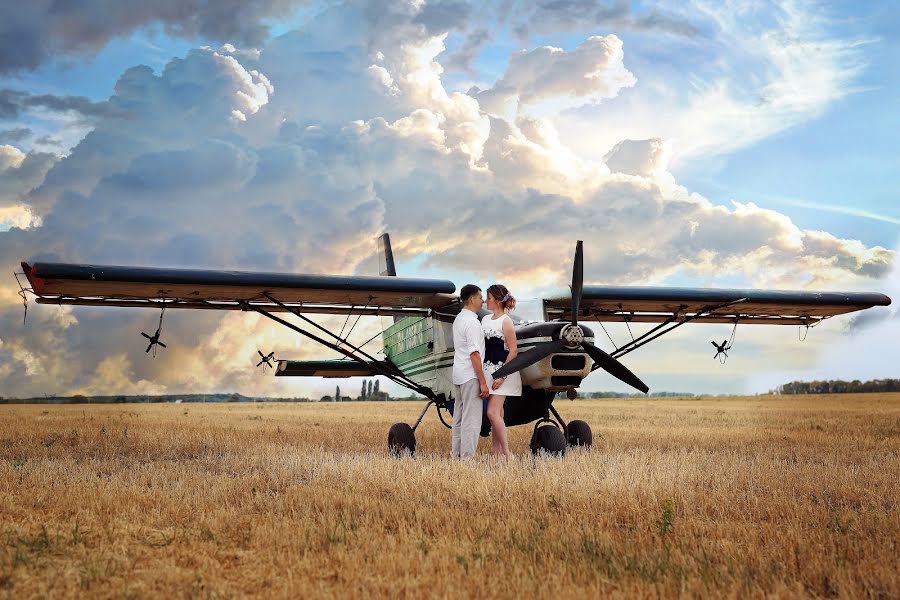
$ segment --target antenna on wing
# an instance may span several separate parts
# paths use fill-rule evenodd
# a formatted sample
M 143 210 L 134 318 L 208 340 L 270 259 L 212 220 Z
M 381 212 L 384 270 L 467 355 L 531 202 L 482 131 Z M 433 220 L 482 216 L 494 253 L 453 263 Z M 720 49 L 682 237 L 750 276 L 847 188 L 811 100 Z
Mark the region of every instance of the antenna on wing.
M 149 343 L 144 353 L 150 353 L 151 349 L 154 351 L 152 355 L 155 359 L 157 350 L 157 346 L 167 348 L 166 344 L 160 341 L 161 328 L 165 309 L 165 305 L 162 305 L 157 331 L 152 336 L 142 331 L 141 335 L 149 340 Z

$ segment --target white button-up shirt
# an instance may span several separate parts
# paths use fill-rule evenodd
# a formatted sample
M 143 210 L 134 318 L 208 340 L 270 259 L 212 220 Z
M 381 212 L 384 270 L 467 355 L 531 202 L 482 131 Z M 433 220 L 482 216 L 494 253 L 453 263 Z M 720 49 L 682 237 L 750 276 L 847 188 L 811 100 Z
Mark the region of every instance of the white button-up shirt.
M 472 352 L 479 352 L 483 364 L 485 349 L 485 336 L 481 325 L 475 312 L 464 307 L 454 320 L 453 328 L 454 359 L 451 379 L 453 384 L 460 385 L 476 377 L 470 356 Z

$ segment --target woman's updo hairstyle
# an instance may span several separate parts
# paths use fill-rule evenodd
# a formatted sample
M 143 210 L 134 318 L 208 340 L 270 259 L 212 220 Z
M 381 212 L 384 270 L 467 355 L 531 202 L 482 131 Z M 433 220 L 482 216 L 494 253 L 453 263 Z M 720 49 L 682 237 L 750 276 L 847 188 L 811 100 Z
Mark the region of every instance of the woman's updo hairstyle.
M 514 311 L 516 304 L 516 299 L 510 294 L 508 289 L 503 284 L 493 284 L 487 289 L 487 293 L 499 302 L 500 302 L 505 312 Z

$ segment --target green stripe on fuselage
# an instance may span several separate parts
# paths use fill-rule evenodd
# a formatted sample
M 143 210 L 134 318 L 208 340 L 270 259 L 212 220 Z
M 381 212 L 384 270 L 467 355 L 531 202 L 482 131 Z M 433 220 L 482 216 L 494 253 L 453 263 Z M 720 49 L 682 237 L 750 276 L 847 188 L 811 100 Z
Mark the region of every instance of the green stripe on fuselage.
M 405 375 L 411 376 L 429 372 L 443 368 L 452 367 L 453 363 L 453 357 L 441 359 L 431 363 L 427 363 L 407 370 L 403 369 Z

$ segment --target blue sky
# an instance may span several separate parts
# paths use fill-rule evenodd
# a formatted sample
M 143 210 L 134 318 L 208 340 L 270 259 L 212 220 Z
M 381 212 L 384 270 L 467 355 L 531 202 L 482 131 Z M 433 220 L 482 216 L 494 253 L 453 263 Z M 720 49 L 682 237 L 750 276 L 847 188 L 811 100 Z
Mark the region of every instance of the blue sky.
M 675 175 L 688 186 L 712 198 L 758 199 L 760 203 L 790 215 L 800 226 L 826 230 L 840 236 L 864 240 L 889 247 L 896 245 L 900 231 L 900 153 L 898 147 L 900 124 L 896 109 L 900 104 L 900 71 L 895 67 L 900 53 L 900 14 L 891 3 L 868 3 L 844 2 L 830 7 L 846 35 L 860 40 L 864 65 L 855 83 L 857 91 L 837 101 L 822 116 L 746 148 L 714 160 L 695 162 L 675 170 Z M 853 215 L 851 211 L 870 213 L 871 217 Z
M 0 142 L 0 253 L 9 264 L 36 255 L 72 260 L 295 271 L 370 272 L 362 247 L 384 229 L 392 231 L 401 274 L 466 280 L 505 280 L 525 299 L 566 284 L 574 239 L 586 239 L 587 279 L 593 283 L 887 289 L 900 227 L 898 180 L 900 18 L 892 3 L 636 2 L 516 3 L 513 8 L 464 2 L 296 4 L 257 0 L 230 11 L 186 13 L 173 2 L 160 2 L 147 11 L 106 11 L 101 2 L 61 15 L 36 7 L 0 19 L 21 43 L 0 58 Z M 129 347 L 124 333 L 102 344 L 96 332 L 143 327 L 142 315 L 83 312 L 43 313 L 46 334 L 10 329 L 20 318 L 13 289 L 2 289 L 7 311 L 0 310 L 0 384 L 26 393 L 50 375 L 70 390 L 201 390 L 223 385 L 249 393 L 280 393 L 285 390 L 238 373 L 257 342 L 312 356 L 311 351 L 255 322 L 182 317 L 182 352 L 151 365 Z M 783 348 L 785 332 L 742 334 L 747 354 L 732 360 L 727 375 L 694 365 L 720 330 L 701 328 L 658 350 L 678 357 L 672 365 L 657 354 L 633 358 L 660 390 L 759 391 L 758 371 L 784 367 L 778 378 L 803 374 L 819 365 L 819 351 L 848 340 L 848 321 L 841 321 L 800 352 Z M 190 376 L 171 366 L 230 346 L 228 351 Z M 78 19 L 90 20 L 90 29 L 71 26 Z

